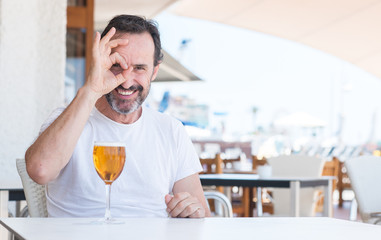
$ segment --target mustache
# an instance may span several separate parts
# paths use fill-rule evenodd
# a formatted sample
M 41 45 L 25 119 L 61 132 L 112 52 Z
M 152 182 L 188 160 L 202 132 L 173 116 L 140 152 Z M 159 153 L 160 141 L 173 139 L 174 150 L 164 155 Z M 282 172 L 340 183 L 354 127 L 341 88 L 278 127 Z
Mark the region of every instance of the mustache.
M 120 85 L 116 88 L 118 89 L 126 91 L 143 91 L 143 87 L 140 85 L 133 85 L 131 86 L 127 89 Z

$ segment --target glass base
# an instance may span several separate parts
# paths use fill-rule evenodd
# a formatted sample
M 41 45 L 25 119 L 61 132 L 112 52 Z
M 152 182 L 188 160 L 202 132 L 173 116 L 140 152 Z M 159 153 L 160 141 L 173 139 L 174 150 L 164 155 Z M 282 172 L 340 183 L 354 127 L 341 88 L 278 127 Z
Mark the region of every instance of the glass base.
M 121 220 L 113 218 L 101 218 L 103 219 L 99 219 L 98 222 L 102 224 L 124 224 L 125 222 Z
M 125 222 L 121 220 L 112 218 L 108 219 L 102 218 L 101 219 L 95 220 L 90 222 L 91 225 L 95 225 L 112 224 L 125 224 Z M 90 223 L 84 223 L 85 225 Z

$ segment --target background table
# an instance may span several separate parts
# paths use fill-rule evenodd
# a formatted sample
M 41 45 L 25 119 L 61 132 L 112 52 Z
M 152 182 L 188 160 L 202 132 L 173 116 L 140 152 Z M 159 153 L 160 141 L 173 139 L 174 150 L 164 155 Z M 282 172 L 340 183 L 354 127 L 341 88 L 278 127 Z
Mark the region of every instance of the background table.
M 261 216 L 262 212 L 261 187 L 290 188 L 291 193 L 290 196 L 290 209 L 293 216 L 298 217 L 299 215 L 299 210 L 300 188 L 315 187 L 324 187 L 324 204 L 323 215 L 325 216 L 332 217 L 332 178 L 328 177 L 316 178 L 272 178 L 260 179 L 256 174 L 201 174 L 200 178 L 202 185 L 211 186 L 209 185 L 224 186 L 256 187 L 257 189 L 257 207 L 258 215 Z
M 21 180 L 17 172 L 13 174 L 7 174 L 5 173 L 0 176 L 0 218 L 4 218 L 8 217 L 9 212 L 8 211 L 8 202 L 11 201 L 15 201 L 19 202 L 21 200 L 25 200 L 25 198 L 22 185 Z M 7 235 L 6 231 L 2 229 L 0 229 L 0 239 L 6 239 Z M 18 205 L 15 207 L 18 208 Z
M 210 218 L 200 219 L 150 218 L 136 218 L 122 219 L 125 223 L 121 225 L 109 225 L 91 224 L 96 219 L 62 218 L 16 218 L 0 219 L 0 223 L 17 235 L 29 240 L 49 240 L 53 239 L 58 240 L 75 240 L 80 239 L 105 240 L 109 239 L 170 240 L 188 239 L 197 240 L 252 239 L 284 239 L 303 240 L 307 239 L 311 240 L 331 240 L 343 239 L 348 240 L 371 239 L 379 239 L 381 235 L 381 226 L 372 225 L 329 218 L 267 218 Z

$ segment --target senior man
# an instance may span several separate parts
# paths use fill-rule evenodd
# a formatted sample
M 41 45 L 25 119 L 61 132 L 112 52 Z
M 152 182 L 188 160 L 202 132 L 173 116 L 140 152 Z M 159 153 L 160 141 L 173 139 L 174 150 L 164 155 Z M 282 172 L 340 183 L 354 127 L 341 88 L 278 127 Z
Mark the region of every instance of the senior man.
M 25 156 L 28 173 L 35 182 L 46 185 L 47 206 L 49 217 L 100 217 L 104 214 L 105 200 L 104 185 L 94 169 L 92 157 L 92 150 L 95 141 L 113 141 L 126 143 L 126 162 L 122 173 L 112 187 L 111 212 L 114 217 L 168 217 L 191 217 L 197 218 L 210 216 L 198 175 L 202 169 L 194 148 L 181 123 L 173 118 L 142 105 L 150 90 L 151 83 L 157 75 L 162 58 L 160 37 L 155 22 L 141 17 L 130 15 L 120 15 L 112 19 L 101 35 L 97 32 L 94 40 L 92 54 L 92 65 L 85 84 L 66 108 L 58 108 L 43 125 L 39 136 L 27 151 Z

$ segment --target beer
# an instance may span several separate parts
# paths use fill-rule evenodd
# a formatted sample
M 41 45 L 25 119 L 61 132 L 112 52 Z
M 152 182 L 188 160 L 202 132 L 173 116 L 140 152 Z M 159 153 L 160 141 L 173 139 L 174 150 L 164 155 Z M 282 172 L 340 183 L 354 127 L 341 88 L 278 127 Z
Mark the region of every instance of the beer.
M 93 157 L 94 165 L 97 172 L 100 177 L 107 185 L 111 185 L 113 181 L 117 179 L 121 173 L 124 167 L 126 154 L 125 153 L 125 147 L 123 143 L 103 143 L 97 142 L 94 144 Z

